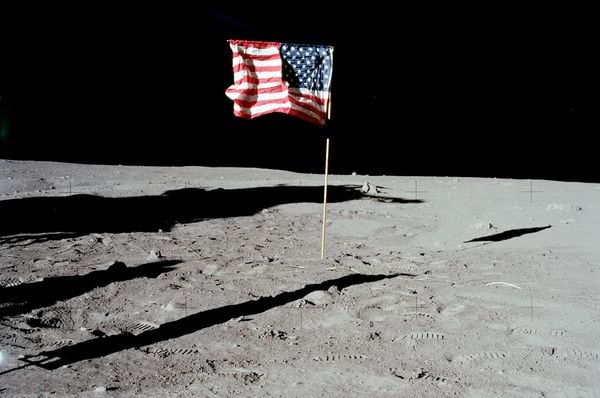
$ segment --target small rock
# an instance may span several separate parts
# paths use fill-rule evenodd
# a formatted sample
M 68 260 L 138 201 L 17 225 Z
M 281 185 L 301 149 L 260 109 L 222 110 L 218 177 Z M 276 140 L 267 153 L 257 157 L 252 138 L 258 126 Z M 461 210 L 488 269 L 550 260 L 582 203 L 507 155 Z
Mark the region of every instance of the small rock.
M 551 204 L 547 206 L 547 210 L 572 211 L 581 211 L 582 207 L 574 205 L 566 204 L 558 204 L 554 203 L 556 204 Z
M 114 261 L 109 265 L 108 270 L 108 271 L 113 272 L 121 272 L 127 269 L 127 265 L 120 261 Z
M 106 387 L 102 386 L 99 386 L 94 389 L 95 394 L 96 393 L 105 393 L 106 391 Z
M 332 302 L 332 297 L 330 293 L 325 291 L 314 291 L 304 297 L 304 300 L 311 302 L 318 306 L 328 304 Z
M 366 194 L 376 194 L 380 193 L 380 191 L 377 186 L 368 182 L 364 182 L 361 188 L 361 191 Z
M 327 289 L 328 293 L 335 295 L 339 295 L 341 293 L 337 286 L 333 285 L 328 290 Z
M 497 229 L 497 227 L 490 222 L 482 222 L 478 223 L 471 225 L 471 228 L 478 229 Z
M 287 337 L 287 333 L 284 331 L 271 329 L 262 333 L 262 335 L 258 337 L 261 338 L 266 338 L 266 337 L 279 339 L 280 340 L 285 340 L 289 337 Z
M 218 268 L 219 267 L 215 264 L 206 264 L 202 270 L 204 275 L 213 275 L 217 272 Z
M 91 243 L 102 243 L 103 239 L 103 236 L 99 234 L 94 234 L 91 239 L 90 238 Z
M 107 335 L 106 333 L 101 330 L 97 329 L 92 331 L 91 330 L 91 334 L 97 337 L 106 337 Z
M 33 261 L 33 266 L 41 268 L 49 267 L 50 265 L 50 261 L 47 259 L 37 259 Z
M 147 258 L 147 260 L 155 260 L 164 258 L 164 257 L 159 250 L 151 250 Z

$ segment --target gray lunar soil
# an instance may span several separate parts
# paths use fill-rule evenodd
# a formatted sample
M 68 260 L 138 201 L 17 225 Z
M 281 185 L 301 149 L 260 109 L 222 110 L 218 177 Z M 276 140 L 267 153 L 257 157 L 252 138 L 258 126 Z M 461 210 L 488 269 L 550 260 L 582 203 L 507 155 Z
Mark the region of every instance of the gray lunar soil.
M 249 396 L 274 397 L 599 397 L 600 393 L 600 184 L 477 178 L 331 175 L 327 213 L 325 259 L 320 259 L 323 176 L 272 170 L 227 168 L 109 166 L 0 160 L 0 397 L 226 397 Z

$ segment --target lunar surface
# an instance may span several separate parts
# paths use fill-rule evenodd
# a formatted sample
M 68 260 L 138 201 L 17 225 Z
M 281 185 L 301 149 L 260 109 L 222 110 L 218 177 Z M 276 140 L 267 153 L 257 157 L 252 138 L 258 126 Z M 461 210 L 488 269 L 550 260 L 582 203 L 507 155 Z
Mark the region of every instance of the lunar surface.
M 194 167 L 132 167 L 0 160 L 0 397 L 196 397 L 200 396 L 329 397 L 600 397 L 600 184 L 537 180 L 341 175 L 329 176 L 325 258 L 321 260 L 323 176 L 272 170 Z

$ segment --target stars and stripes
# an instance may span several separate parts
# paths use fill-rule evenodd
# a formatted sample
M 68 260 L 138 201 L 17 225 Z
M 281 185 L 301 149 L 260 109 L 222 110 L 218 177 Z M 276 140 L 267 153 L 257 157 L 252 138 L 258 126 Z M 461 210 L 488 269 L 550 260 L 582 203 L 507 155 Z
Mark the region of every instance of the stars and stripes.
M 229 40 L 233 55 L 233 85 L 226 90 L 226 95 L 234 101 L 234 116 L 249 119 L 273 112 L 279 112 L 298 117 L 321 126 L 326 124 L 330 94 L 329 90 L 332 72 L 332 47 L 322 46 L 268 42 Z

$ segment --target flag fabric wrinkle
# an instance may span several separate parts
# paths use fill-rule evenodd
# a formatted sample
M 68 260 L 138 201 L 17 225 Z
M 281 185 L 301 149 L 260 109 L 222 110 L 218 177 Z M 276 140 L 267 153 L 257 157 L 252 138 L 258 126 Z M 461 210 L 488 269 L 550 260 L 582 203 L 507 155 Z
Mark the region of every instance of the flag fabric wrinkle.
M 332 48 L 327 46 L 239 40 L 228 40 L 232 51 L 233 83 L 226 91 L 226 95 L 234 101 L 234 116 L 250 119 L 270 113 L 277 112 L 295 116 L 323 127 L 328 119 L 327 113 L 330 99 L 330 88 L 332 72 Z

